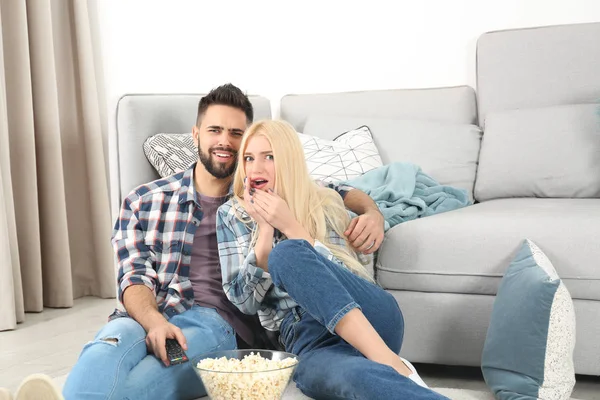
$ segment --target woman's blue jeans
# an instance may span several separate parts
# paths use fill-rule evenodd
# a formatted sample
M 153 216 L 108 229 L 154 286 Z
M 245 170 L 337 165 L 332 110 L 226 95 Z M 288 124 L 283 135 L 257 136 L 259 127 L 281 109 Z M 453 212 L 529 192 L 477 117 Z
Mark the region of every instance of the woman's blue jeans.
M 287 351 L 298 355 L 300 361 L 294 375 L 294 380 L 301 391 L 313 399 L 362 399 L 366 400 L 385 399 L 446 399 L 446 397 L 418 385 L 408 378 L 403 376 L 391 367 L 369 360 L 334 332 L 337 324 L 351 309 L 359 308 L 392 351 L 399 354 L 403 338 L 404 320 L 397 302 L 390 293 L 328 260 L 317 252 L 306 240 L 285 240 L 274 247 L 269 256 L 268 267 L 275 285 L 288 293 L 299 305 L 283 319 L 280 328 L 280 341 Z
M 202 383 L 193 369 L 192 359 L 204 353 L 219 350 L 231 350 L 236 348 L 235 332 L 227 322 L 212 308 L 195 306 L 188 310 L 172 317 L 169 322 L 179 327 L 186 338 L 188 349 L 186 353 L 190 361 L 185 363 L 167 367 L 156 357 L 148 352 L 145 340 L 146 333 L 143 327 L 133 319 L 127 317 L 114 319 L 104 326 L 97 334 L 94 340 L 84 347 L 63 388 L 63 395 L 66 400 L 139 400 L 194 399 L 207 395 Z

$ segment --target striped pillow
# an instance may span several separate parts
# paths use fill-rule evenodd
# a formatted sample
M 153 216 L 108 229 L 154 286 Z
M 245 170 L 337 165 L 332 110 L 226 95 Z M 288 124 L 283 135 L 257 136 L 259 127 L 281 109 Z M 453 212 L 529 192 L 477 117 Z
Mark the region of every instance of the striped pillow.
M 198 160 L 198 153 L 192 137 L 191 133 L 178 134 L 160 133 L 147 138 L 143 144 L 143 150 L 146 157 L 153 167 L 162 178 L 181 172 L 187 169 Z

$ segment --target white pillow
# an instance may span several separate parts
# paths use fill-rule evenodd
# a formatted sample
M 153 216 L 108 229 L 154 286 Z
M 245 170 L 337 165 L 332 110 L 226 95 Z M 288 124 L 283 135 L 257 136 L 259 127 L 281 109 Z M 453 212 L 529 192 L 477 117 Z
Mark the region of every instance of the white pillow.
M 153 167 L 162 178 L 181 172 L 189 168 L 192 164 L 198 160 L 198 154 L 191 133 L 175 134 L 160 133 L 152 136 L 146 139 L 143 144 L 143 150 L 146 157 Z
M 304 149 L 307 164 L 311 178 L 330 182 L 347 180 L 358 177 L 367 172 L 383 165 L 378 149 L 375 144 L 371 132 L 367 126 L 363 126 L 341 134 L 332 141 L 309 135 L 298 133 L 299 137 Z

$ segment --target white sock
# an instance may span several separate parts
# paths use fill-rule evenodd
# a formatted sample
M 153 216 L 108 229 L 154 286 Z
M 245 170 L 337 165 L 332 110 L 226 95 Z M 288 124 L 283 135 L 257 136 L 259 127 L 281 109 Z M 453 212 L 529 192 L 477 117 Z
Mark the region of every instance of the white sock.
M 0 400 L 12 400 L 13 398 L 11 393 L 8 389 L 4 388 L 0 388 Z
M 15 400 L 64 400 L 63 396 L 58 390 L 49 376 L 42 374 L 32 374 L 23 380 L 16 393 Z
M 401 359 L 405 364 L 413 373 L 407 377 L 410 379 L 414 382 L 421 386 L 425 388 L 429 388 L 421 378 L 418 374 L 415 367 L 407 360 L 401 357 L 400 356 Z

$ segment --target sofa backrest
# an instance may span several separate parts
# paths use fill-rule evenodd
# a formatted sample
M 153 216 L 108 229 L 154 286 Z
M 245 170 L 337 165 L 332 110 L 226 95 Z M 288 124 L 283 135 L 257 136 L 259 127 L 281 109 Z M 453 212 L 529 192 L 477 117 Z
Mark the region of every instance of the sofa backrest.
M 477 124 L 477 110 L 474 90 L 467 86 L 424 89 L 388 90 L 337 93 L 286 95 L 281 99 L 281 118 L 291 123 L 298 132 L 331 140 L 342 133 L 364 125 L 368 126 L 384 164 L 395 162 L 409 162 L 419 165 L 422 170 L 440 183 L 463 188 L 472 194 L 480 145 L 481 132 Z
M 288 94 L 282 98 L 280 111 L 281 117 L 292 124 L 296 130 L 302 131 L 309 116 L 322 115 L 344 117 L 356 116 L 360 117 L 410 119 L 473 124 L 477 122 L 476 104 L 474 90 L 467 86 L 422 89 L 379 90 L 335 93 L 305 94 Z
M 143 150 L 143 143 L 148 137 L 160 133 L 190 133 L 195 123 L 198 103 L 204 94 L 126 94 L 117 103 L 116 125 L 111 147 L 111 188 L 113 207 L 118 209 L 122 200 L 132 190 L 139 185 L 159 178 L 158 174 L 147 160 Z M 271 108 L 269 99 L 261 96 L 249 96 L 254 108 L 255 120 L 271 118 Z
M 566 198 L 600 197 L 600 71 L 600 23 L 592 23 L 522 29 L 486 33 L 479 38 L 477 45 L 477 90 L 479 123 L 484 129 L 474 197 L 479 201 L 511 197 L 543 197 Z
M 588 23 L 499 31 L 485 33 L 478 39 L 476 51 L 476 69 L 478 110 L 480 125 L 484 127 L 486 116 L 489 112 L 585 103 L 596 103 L 600 98 L 600 23 Z

